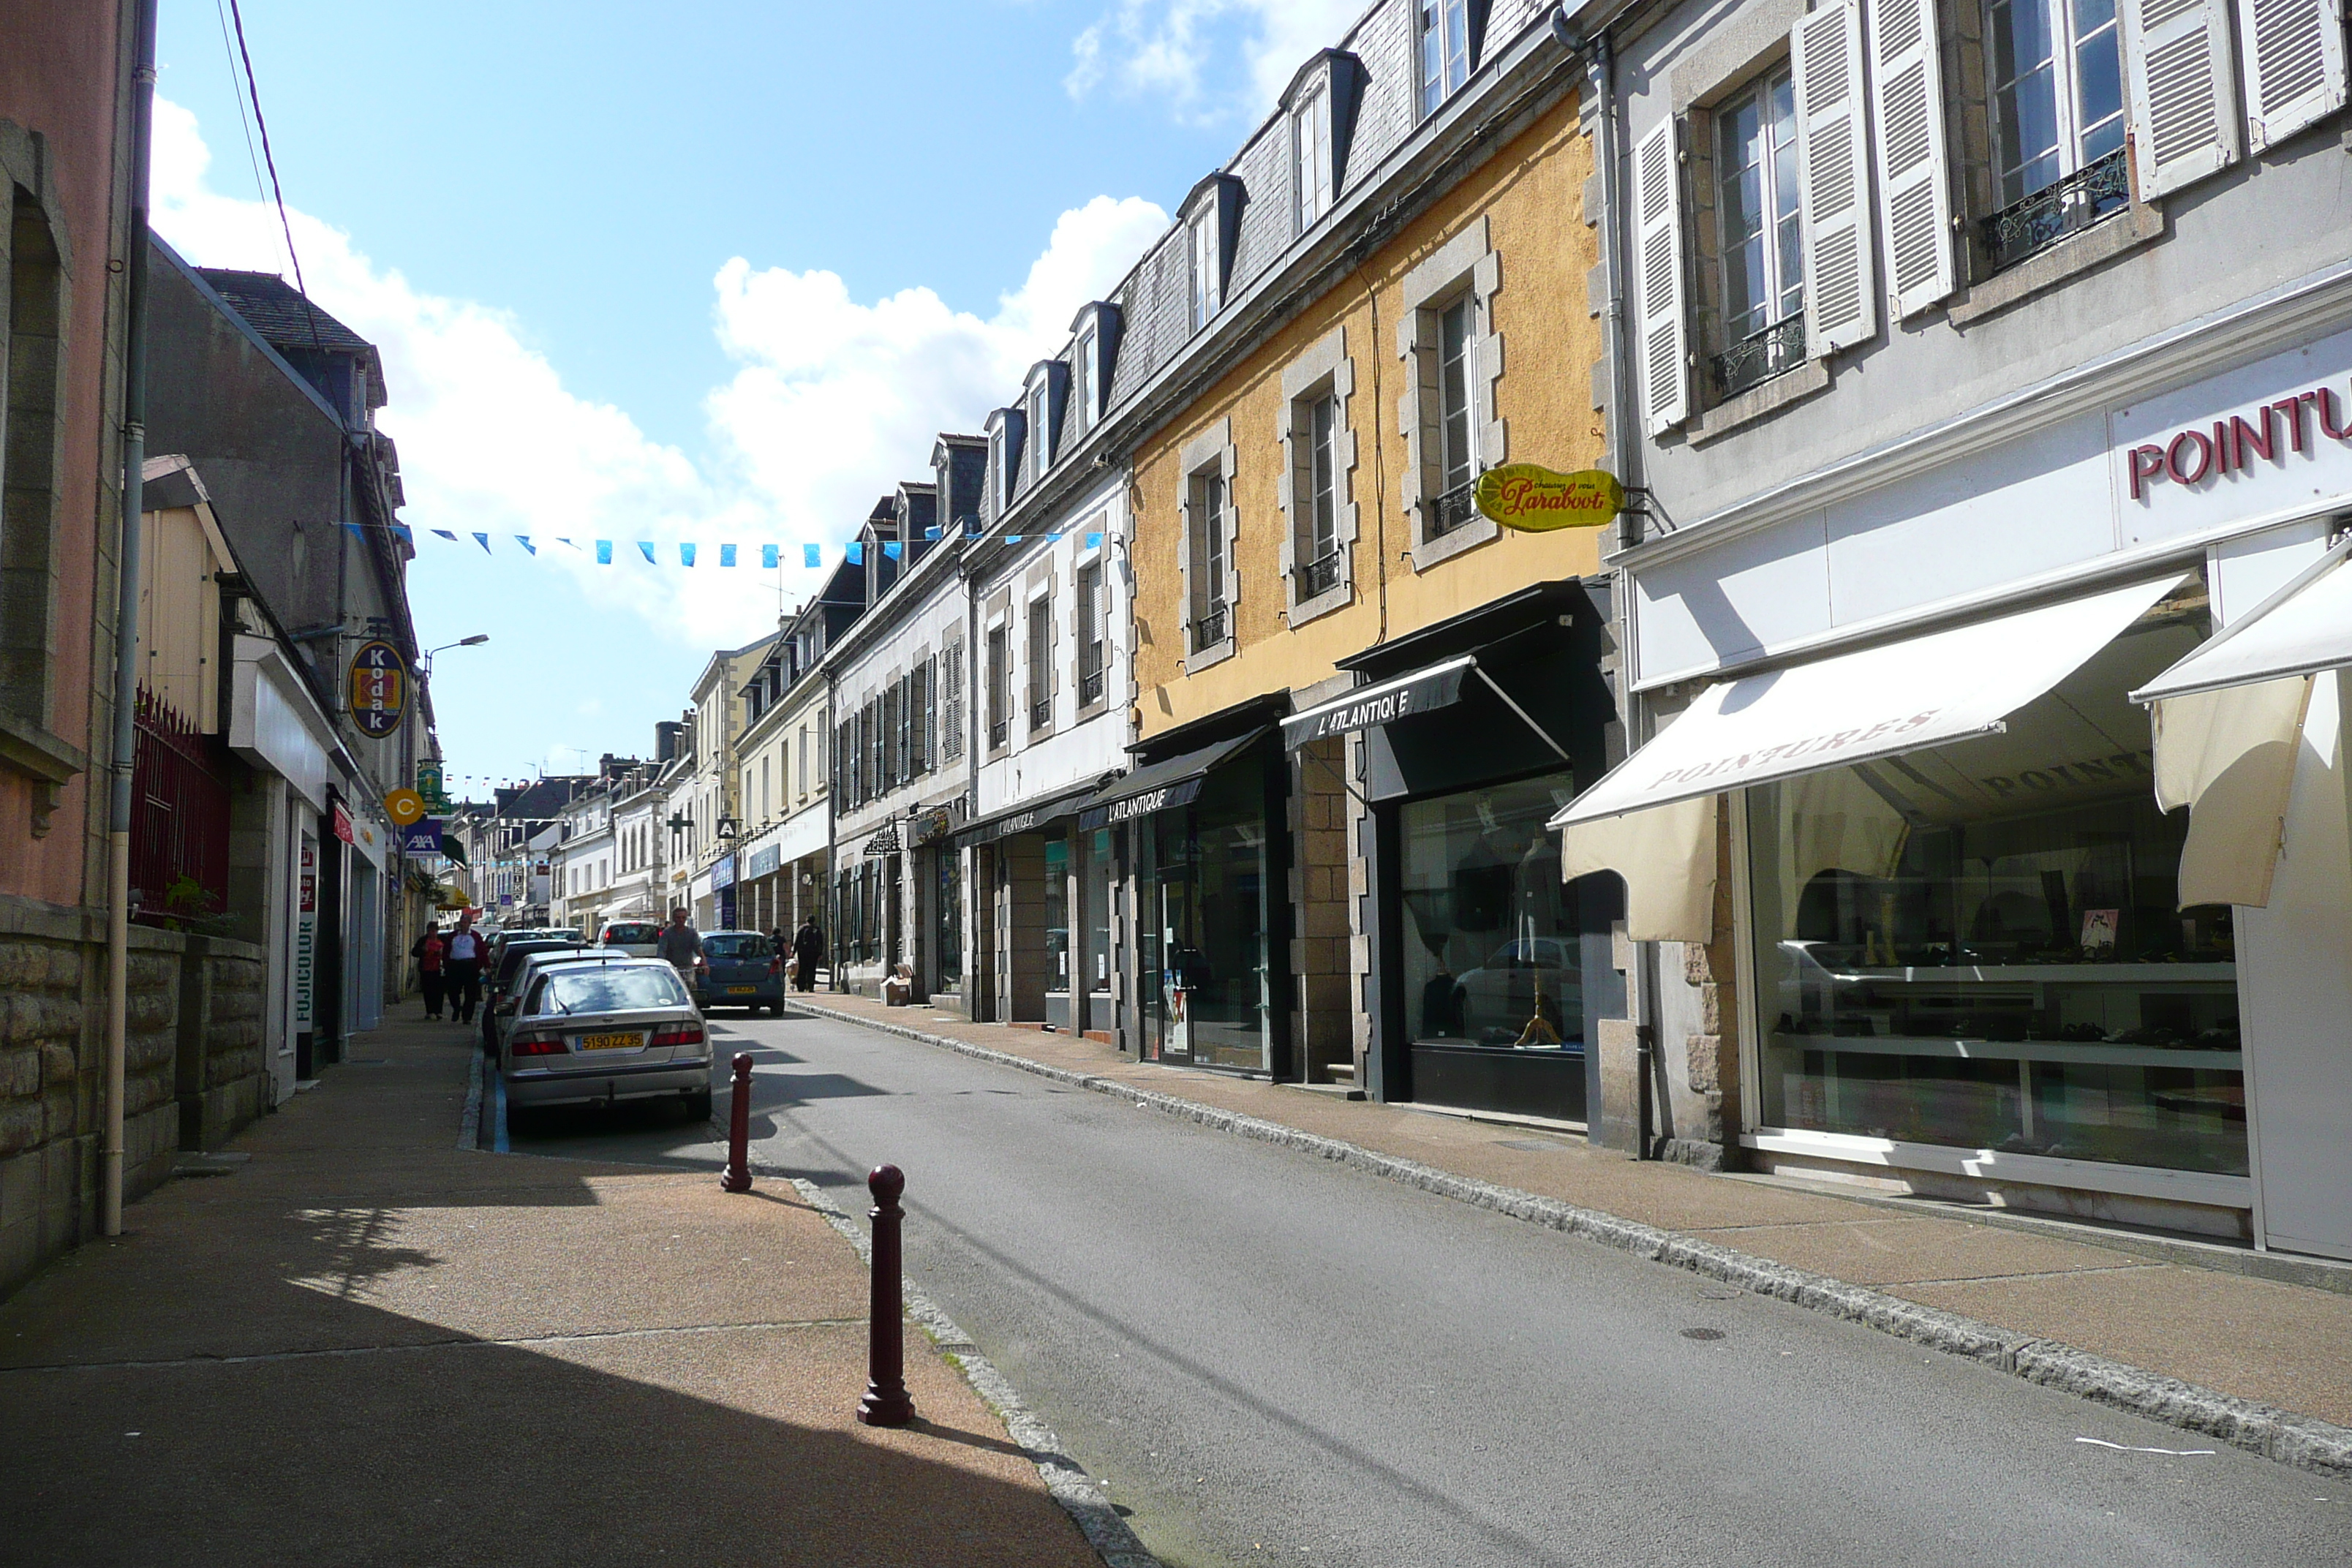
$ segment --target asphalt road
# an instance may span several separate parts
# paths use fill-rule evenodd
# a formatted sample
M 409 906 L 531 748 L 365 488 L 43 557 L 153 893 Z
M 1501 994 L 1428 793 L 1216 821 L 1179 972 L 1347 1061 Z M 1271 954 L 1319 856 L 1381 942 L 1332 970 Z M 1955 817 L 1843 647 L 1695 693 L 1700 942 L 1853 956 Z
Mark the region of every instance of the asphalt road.
M 1118 1100 L 829 1020 L 719 1021 L 721 1051 L 755 1050 L 753 1134 L 761 1161 L 812 1179 L 862 1215 L 865 1170 L 887 1159 L 908 1173 L 908 1269 L 1002 1369 L 1171 1568 L 1274 1563 L 1396 1568 L 1530 1568 L 1534 1565 L 1990 1565 L 2352 1564 L 2352 1489 L 2238 1453 L 2146 1453 L 2219 1447 L 1878 1334 L 1286 1151 L 1195 1127 Z M 662 1112 L 572 1119 L 513 1144 L 523 1152 L 711 1163 L 709 1131 Z

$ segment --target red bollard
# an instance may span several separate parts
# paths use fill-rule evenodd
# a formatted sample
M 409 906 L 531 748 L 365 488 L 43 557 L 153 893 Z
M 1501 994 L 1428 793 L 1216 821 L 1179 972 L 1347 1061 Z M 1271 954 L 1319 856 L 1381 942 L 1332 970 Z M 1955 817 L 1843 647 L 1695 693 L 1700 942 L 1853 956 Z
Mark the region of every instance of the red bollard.
M 737 1054 L 732 1059 L 732 1069 L 729 1159 L 719 1184 L 727 1193 L 739 1194 L 750 1191 L 753 1183 L 748 1166 L 748 1149 L 752 1058 L 749 1052 Z
M 895 1165 L 882 1164 L 869 1173 L 868 1185 L 877 1204 L 870 1213 L 872 1226 L 872 1279 L 869 1309 L 870 1336 L 869 1384 L 856 1414 L 860 1423 L 877 1426 L 903 1426 L 914 1420 L 916 1412 L 904 1383 L 901 1270 L 901 1226 L 904 1214 L 898 1203 L 906 1184 L 903 1173 Z

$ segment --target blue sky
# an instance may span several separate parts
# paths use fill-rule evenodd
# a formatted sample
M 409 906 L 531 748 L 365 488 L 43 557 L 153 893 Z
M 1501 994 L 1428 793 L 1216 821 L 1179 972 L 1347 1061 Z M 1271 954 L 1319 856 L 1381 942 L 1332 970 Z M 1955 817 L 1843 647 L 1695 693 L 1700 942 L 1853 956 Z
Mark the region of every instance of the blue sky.
M 932 430 L 970 427 L 1014 392 L 1020 367 L 1058 345 L 1073 310 L 1117 280 L 1195 179 L 1227 158 L 1300 60 L 1340 34 L 1360 0 L 983 0 L 890 7 L 709 0 L 679 6 L 244 0 L 246 31 L 307 281 L 320 301 L 384 348 L 393 401 L 382 423 L 399 443 L 415 526 L 493 533 L 492 554 L 422 536 L 411 594 L 426 646 L 486 630 L 493 642 L 437 660 L 436 706 L 453 776 L 500 779 L 571 767 L 579 753 L 642 751 L 657 719 L 674 715 L 712 647 L 756 637 L 811 584 L 803 575 L 594 565 L 546 542 L 551 535 L 701 542 L 842 538 L 893 479 L 921 475 Z M 288 270 L 274 213 L 262 204 L 216 0 L 168 0 L 160 44 L 157 228 L 197 263 Z M 532 559 L 511 540 L 520 531 L 547 548 Z

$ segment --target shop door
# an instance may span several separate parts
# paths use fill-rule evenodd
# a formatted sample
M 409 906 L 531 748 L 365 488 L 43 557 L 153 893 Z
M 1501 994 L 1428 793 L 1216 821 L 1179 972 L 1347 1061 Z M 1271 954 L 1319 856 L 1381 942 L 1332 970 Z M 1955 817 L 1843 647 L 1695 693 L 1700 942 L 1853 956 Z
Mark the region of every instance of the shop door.
M 1079 1026 L 1085 1031 L 1108 1033 L 1115 1028 L 1112 1000 L 1113 938 L 1116 883 L 1111 829 L 1100 828 L 1084 835 L 1085 863 L 1082 877 L 1082 926 L 1086 934 L 1080 987 L 1085 994 L 1085 1016 Z
M 1074 1027 L 1071 885 L 1072 863 L 1071 840 L 1066 828 L 1051 829 L 1044 842 L 1042 893 L 1044 912 L 1045 979 L 1045 1020 L 1052 1027 L 1066 1030 Z

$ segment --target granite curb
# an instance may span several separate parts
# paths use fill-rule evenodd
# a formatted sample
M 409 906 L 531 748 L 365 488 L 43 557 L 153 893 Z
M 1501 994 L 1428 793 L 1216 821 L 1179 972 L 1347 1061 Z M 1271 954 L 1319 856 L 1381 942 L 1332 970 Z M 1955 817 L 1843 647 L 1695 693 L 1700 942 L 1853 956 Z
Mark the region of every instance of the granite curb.
M 1057 1435 L 1028 1407 L 1010 1384 L 967 1335 L 940 1307 L 910 1284 L 901 1283 L 906 1310 L 983 1401 L 998 1414 L 1013 1440 L 1024 1450 L 1055 1502 L 1064 1510 L 1107 1568 L 1164 1568 L 1114 1509 L 1097 1483 L 1066 1454 Z M 790 1181 L 800 1195 L 855 1247 L 861 1261 L 871 1265 L 871 1238 L 820 1187 L 754 1159 L 751 1163 L 756 1173 Z
M 1994 1367 L 2010 1375 L 2221 1441 L 2286 1466 L 2335 1479 L 2352 1479 L 2352 1430 L 2092 1354 L 2059 1342 L 2040 1339 L 1650 1225 L 1442 1170 L 1417 1162 L 1109 1078 L 1046 1064 L 998 1049 L 794 999 L 788 1004 L 804 1014 L 855 1025 L 1108 1095 L 1211 1128 L 1308 1153 L 1438 1195 L 1577 1237 Z

